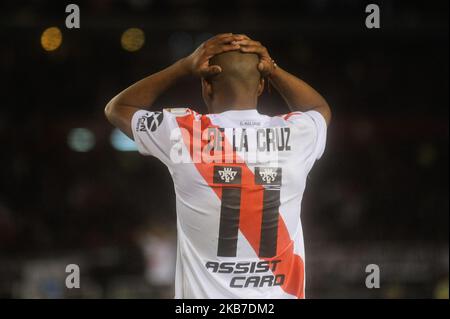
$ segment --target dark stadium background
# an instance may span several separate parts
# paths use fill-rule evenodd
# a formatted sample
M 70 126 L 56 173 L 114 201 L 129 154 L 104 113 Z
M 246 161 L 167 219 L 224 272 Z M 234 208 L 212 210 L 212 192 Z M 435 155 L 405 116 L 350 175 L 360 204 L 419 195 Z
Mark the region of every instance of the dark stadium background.
M 303 202 L 303 222 L 306 250 L 307 298 L 448 298 L 448 221 L 449 211 L 448 188 L 448 1 L 276 1 L 244 0 L 220 1 L 182 0 L 75 1 L 81 8 L 81 29 L 68 29 L 64 26 L 66 1 L 14 1 L 0 2 L 0 146 L 0 298 L 103 298 L 172 298 L 171 275 L 176 234 L 174 192 L 169 173 L 155 158 L 139 156 L 135 151 L 118 151 L 111 144 L 112 127 L 103 116 L 104 106 L 117 92 L 137 80 L 168 65 L 191 51 L 208 36 L 222 32 L 245 33 L 265 44 L 279 65 L 309 82 L 325 96 L 332 108 L 334 117 L 329 129 L 326 153 L 310 174 Z M 205 112 L 198 79 L 186 79 L 160 99 L 158 106 L 188 106 Z M 132 26 L 145 31 L 145 45 L 135 53 L 121 48 L 121 33 Z M 42 31 L 51 26 L 59 26 L 63 35 L 62 46 L 48 53 L 40 45 Z M 276 92 L 266 92 L 260 102 L 260 111 L 270 115 L 289 111 Z M 81 269 L 81 289 L 65 289 L 65 264 L 78 263 Z M 366 29 L 364 7 L 370 3 L 379 4 L 381 11 L 381 29 Z M 365 285 L 365 266 L 374 263 L 381 268 L 381 289 L 367 289 Z M 92 143 L 90 151 L 76 152 L 71 144 Z

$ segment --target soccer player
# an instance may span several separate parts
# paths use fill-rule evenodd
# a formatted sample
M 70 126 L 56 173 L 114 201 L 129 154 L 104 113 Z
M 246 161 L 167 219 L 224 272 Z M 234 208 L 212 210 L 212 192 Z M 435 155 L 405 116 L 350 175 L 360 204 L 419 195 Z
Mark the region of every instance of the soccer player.
M 155 156 L 167 166 L 173 179 L 176 197 L 178 246 L 177 251 L 175 298 L 305 298 L 305 280 L 303 235 L 300 217 L 301 203 L 307 176 L 314 163 L 324 152 L 327 128 L 331 115 L 329 106 L 322 96 L 303 81 L 277 66 L 264 46 L 244 35 L 227 33 L 218 35 L 201 44 L 193 53 L 161 71 L 145 78 L 122 91 L 107 104 L 105 111 L 108 120 L 134 140 L 141 154 Z M 200 114 L 188 108 L 152 110 L 154 101 L 181 78 L 193 74 L 201 78 L 203 98 L 210 114 Z M 257 112 L 258 98 L 263 91 L 265 81 L 269 81 L 279 92 L 292 112 L 272 117 Z

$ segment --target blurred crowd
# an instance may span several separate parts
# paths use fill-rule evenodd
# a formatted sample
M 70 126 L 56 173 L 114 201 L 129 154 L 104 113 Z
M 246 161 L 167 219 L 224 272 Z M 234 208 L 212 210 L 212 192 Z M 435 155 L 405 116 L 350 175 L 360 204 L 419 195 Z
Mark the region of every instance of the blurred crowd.
M 174 189 L 167 169 L 154 158 L 141 156 L 135 151 L 119 151 L 111 145 L 112 128 L 103 116 L 103 107 L 116 93 L 135 81 L 168 65 L 192 50 L 207 37 L 222 31 L 243 32 L 265 44 L 279 65 L 309 82 L 323 94 L 333 109 L 334 118 L 328 132 L 327 151 L 310 174 L 303 202 L 302 217 L 305 236 L 308 297 L 333 297 L 394 298 L 409 297 L 448 298 L 448 3 L 427 7 L 418 0 L 400 4 L 379 3 L 385 15 L 380 31 L 364 29 L 364 9 L 358 2 L 305 1 L 299 6 L 281 5 L 272 10 L 269 1 L 232 1 L 219 12 L 207 1 L 141 1 L 94 1 L 89 4 L 81 2 L 82 26 L 80 30 L 64 30 L 64 8 L 47 1 L 20 6 L 14 0 L 0 4 L 2 45 L 0 49 L 1 92 L 0 133 L 0 297 L 61 298 L 65 297 L 172 298 L 176 244 L 176 222 Z M 187 106 L 204 113 L 198 79 L 185 79 L 161 98 L 156 106 Z M 145 31 L 146 43 L 138 52 L 127 52 L 120 47 L 120 34 L 124 29 L 137 25 Z M 45 52 L 38 43 L 42 29 L 58 24 L 64 35 L 62 46 L 54 52 Z M 68 136 L 73 128 L 85 128 L 92 132 L 95 144 L 87 151 L 79 152 L 70 147 Z M 279 95 L 275 91 L 263 93 L 258 111 L 271 115 L 289 112 Z M 82 289 L 69 291 L 63 287 L 67 263 L 79 263 L 82 273 Z M 381 289 L 369 290 L 364 285 L 365 265 L 376 263 L 381 267 Z M 238 11 L 231 21 L 222 18 Z

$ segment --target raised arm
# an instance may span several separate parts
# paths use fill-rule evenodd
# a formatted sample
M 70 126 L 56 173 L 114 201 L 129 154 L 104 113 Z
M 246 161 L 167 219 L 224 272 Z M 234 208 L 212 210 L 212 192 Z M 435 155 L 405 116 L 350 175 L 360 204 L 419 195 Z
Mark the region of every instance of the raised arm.
M 209 59 L 213 56 L 220 53 L 232 50 L 236 50 L 241 47 L 237 44 L 232 44 L 233 41 L 241 40 L 242 36 L 227 33 L 218 35 L 201 44 L 192 54 L 176 62 L 170 66 L 135 83 L 121 92 L 108 102 L 105 108 L 105 114 L 110 123 L 117 127 L 129 137 L 133 139 L 131 124 L 131 120 L 134 113 L 141 108 L 150 107 L 161 94 L 173 85 L 181 78 L 187 75 L 195 75 L 204 77 L 221 72 L 220 67 L 215 65 L 209 65 Z
M 258 68 L 263 76 L 267 77 L 272 85 L 276 88 L 292 111 L 301 111 L 303 112 L 313 110 L 322 114 L 328 125 L 331 119 L 331 111 L 329 106 L 325 99 L 315 90 L 304 81 L 277 66 L 269 55 L 268 51 L 260 42 L 252 40 L 245 36 L 244 40 L 237 41 L 234 43 L 241 45 L 240 51 L 244 52 L 255 53 L 259 55 L 260 61 Z
M 105 114 L 110 123 L 117 127 L 129 137 L 133 139 L 131 124 L 132 115 L 141 108 L 150 107 L 161 94 L 175 83 L 180 78 L 188 74 L 188 71 L 181 59 L 167 68 L 157 73 L 151 75 L 135 83 L 121 92 L 108 102 L 105 108 Z

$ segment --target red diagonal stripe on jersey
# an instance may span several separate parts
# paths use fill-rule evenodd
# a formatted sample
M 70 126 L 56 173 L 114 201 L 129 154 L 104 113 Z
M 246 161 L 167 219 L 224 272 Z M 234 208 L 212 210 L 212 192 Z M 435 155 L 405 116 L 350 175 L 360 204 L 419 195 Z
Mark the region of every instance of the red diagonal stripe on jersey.
M 257 254 L 259 250 L 261 229 L 263 194 L 262 190 L 263 186 L 254 184 L 254 174 L 245 163 L 235 163 L 226 165 L 242 167 L 242 183 L 240 223 L 239 228 Z M 288 231 L 283 219 L 280 214 L 278 224 L 277 257 L 282 260 L 273 273 L 276 275 L 281 274 L 285 274 L 285 281 L 281 287 L 286 292 L 299 298 L 304 298 L 304 263 L 302 259 L 299 255 L 294 254 L 294 243 L 291 239 Z M 190 156 L 193 158 L 193 127 L 194 115 L 187 115 L 183 117 L 177 117 L 178 126 L 184 129 L 190 134 L 183 134 L 185 145 L 189 145 Z M 211 188 L 216 192 L 220 200 L 222 193 L 220 188 L 213 186 L 213 171 L 211 168 L 213 163 L 194 163 L 197 169 Z M 210 120 L 207 116 L 201 115 L 201 128 L 204 129 L 208 127 L 219 127 L 212 124 Z M 202 141 L 200 150 L 206 145 L 206 141 Z M 234 159 L 239 157 L 234 151 Z M 272 258 L 261 258 L 264 260 L 269 260 Z

